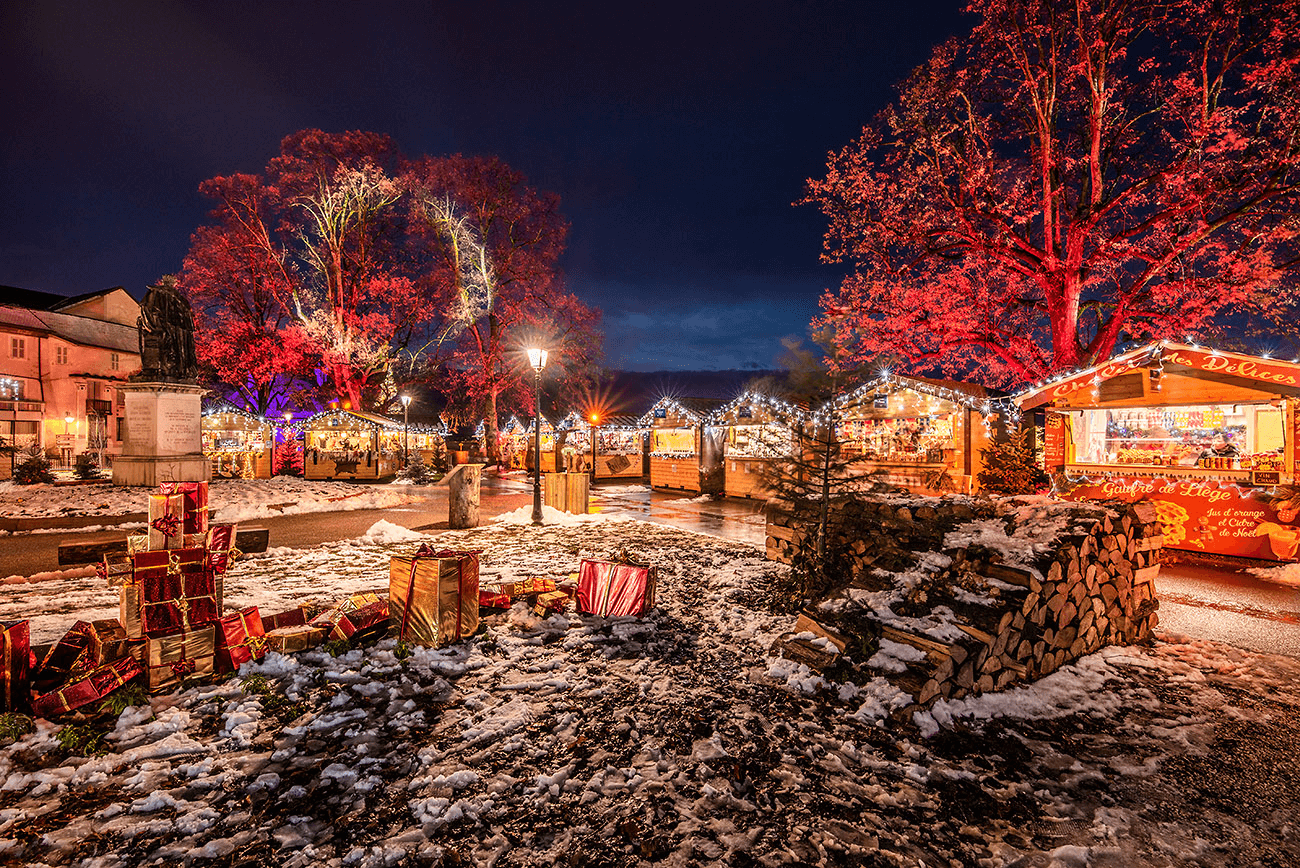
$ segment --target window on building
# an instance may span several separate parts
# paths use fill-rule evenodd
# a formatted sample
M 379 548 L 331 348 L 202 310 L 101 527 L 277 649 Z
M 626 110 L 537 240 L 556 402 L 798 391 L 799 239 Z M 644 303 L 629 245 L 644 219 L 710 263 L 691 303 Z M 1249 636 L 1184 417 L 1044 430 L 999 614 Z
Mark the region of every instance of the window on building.
M 25 338 L 11 337 L 11 357 L 17 359 L 22 359 L 26 358 Z
M 115 371 L 120 369 L 120 355 L 115 352 L 110 354 L 110 368 Z
M 56 347 L 56 354 L 55 363 L 59 365 L 68 365 L 68 348 L 60 346 L 61 347 Z

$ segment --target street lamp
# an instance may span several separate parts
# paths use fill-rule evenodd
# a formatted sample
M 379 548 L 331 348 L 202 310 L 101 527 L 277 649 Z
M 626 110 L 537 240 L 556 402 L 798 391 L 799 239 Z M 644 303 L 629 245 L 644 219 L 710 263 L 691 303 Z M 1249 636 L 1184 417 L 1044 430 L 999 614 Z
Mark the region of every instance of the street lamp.
M 409 451 L 408 433 L 409 411 L 409 406 L 411 402 L 411 396 L 407 395 L 401 395 L 399 400 L 401 401 L 404 413 L 403 429 L 403 460 L 402 464 L 403 468 L 407 467 Z
M 596 479 L 597 461 L 597 440 L 598 432 L 597 428 L 600 418 L 598 413 L 594 412 L 590 415 L 591 428 L 590 432 L 592 451 L 592 460 L 591 477 L 593 485 Z
M 537 525 L 542 525 L 541 492 L 541 477 L 540 458 L 541 454 L 540 439 L 540 379 L 547 360 L 548 353 L 546 349 L 532 348 L 527 350 L 529 362 L 535 373 L 535 408 L 534 495 L 532 515 L 532 524 Z
M 75 421 L 75 417 L 71 414 L 67 414 L 64 418 L 65 424 L 65 439 L 70 443 L 65 452 L 64 466 L 71 466 L 71 457 L 75 450 L 75 440 L 70 438 L 70 428 Z

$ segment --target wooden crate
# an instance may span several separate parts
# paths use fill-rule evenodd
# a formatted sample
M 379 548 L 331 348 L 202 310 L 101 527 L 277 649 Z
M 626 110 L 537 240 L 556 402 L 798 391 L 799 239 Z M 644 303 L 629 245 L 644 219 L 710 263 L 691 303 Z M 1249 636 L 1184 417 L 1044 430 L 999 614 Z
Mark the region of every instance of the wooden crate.
M 588 510 L 590 478 L 586 473 L 543 473 L 544 489 L 544 503 L 559 510 L 575 514 L 586 514 Z

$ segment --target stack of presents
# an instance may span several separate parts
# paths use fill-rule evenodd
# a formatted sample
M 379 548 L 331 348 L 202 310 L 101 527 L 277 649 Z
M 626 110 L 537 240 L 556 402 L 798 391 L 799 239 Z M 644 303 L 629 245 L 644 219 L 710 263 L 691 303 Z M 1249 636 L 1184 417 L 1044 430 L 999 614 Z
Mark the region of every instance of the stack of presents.
M 235 525 L 208 522 L 207 483 L 171 483 L 150 495 L 148 533 L 128 537 L 126 557 L 105 557 L 98 573 L 120 594 L 120 618 L 77 623 L 55 644 L 44 647 L 31 645 L 28 621 L 0 622 L 0 712 L 17 711 L 48 718 L 92 707 L 112 692 L 138 679 L 150 693 L 166 693 L 240 669 L 241 664 L 262 658 L 269 650 L 284 653 L 309 649 L 328 639 L 354 642 L 391 635 L 406 643 L 436 647 L 467 639 L 480 628 L 480 609 L 506 609 L 523 599 L 541 616 L 564 611 L 574 599 L 578 613 L 608 617 L 641 616 L 653 607 L 656 579 L 654 568 L 625 562 L 581 561 L 579 571 L 564 582 L 536 578 L 479 587 L 479 552 L 440 551 L 424 544 L 412 555 L 391 558 L 389 590 L 359 593 L 315 615 L 308 605 L 266 617 L 255 607 L 223 612 L 224 577 L 234 557 Z

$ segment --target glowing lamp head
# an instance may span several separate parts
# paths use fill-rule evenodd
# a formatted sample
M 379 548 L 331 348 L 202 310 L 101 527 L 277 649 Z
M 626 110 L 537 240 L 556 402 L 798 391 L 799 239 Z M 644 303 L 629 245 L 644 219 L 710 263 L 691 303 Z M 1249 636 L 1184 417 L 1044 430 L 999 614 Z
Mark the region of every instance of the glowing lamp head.
M 407 395 L 401 395 L 399 399 L 404 408 L 409 406 L 412 400 L 411 396 Z
M 527 351 L 530 367 L 539 373 L 546 366 L 548 355 L 548 351 L 540 348 L 529 348 Z
M 591 424 L 597 424 L 599 421 L 599 414 L 593 413 L 589 416 Z
M 285 411 L 283 414 L 284 422 L 288 423 L 292 421 L 292 411 Z
M 70 414 L 66 415 L 64 420 L 66 424 L 71 425 L 76 419 Z

